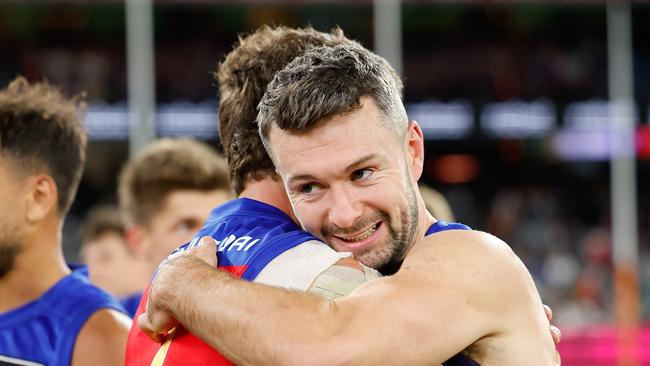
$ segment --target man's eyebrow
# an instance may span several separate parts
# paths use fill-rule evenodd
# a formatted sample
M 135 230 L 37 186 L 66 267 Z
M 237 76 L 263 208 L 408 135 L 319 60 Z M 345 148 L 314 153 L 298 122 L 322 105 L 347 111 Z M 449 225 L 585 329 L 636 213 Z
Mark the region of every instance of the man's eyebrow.
M 358 167 L 368 161 L 373 159 L 377 157 L 378 153 L 371 153 L 364 156 L 363 156 L 352 163 L 345 168 L 345 172 L 350 172 L 357 169 Z
M 288 183 L 292 183 L 296 181 L 307 181 L 316 180 L 316 177 L 310 174 L 300 174 L 302 175 L 298 175 L 289 177 L 288 182 Z
M 368 161 L 374 159 L 379 155 L 376 153 L 371 153 L 361 157 L 350 164 L 344 169 L 344 172 L 347 173 L 357 169 L 361 165 Z M 313 175 L 309 174 L 301 174 L 299 175 L 289 177 L 287 183 L 292 183 L 296 181 L 313 181 L 319 179 Z

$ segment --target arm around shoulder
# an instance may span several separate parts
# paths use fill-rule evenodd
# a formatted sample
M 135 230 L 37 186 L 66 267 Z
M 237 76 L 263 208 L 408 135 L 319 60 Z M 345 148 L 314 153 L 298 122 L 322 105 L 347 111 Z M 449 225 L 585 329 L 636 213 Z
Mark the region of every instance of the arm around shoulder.
M 494 363 L 506 365 L 527 363 L 526 364 L 551 365 L 555 350 L 550 336 L 548 320 L 544 313 L 541 299 L 532 277 L 522 261 L 515 254 L 507 244 L 492 235 L 476 231 L 451 231 L 435 235 L 425 248 L 429 248 L 430 258 L 425 252 L 417 256 L 435 263 L 436 271 L 448 274 L 448 286 L 463 289 L 463 307 L 477 315 L 482 326 L 476 329 L 464 316 L 455 318 L 458 326 L 453 334 L 472 333 L 479 337 L 471 345 L 472 355 L 478 357 L 480 363 L 490 364 Z M 480 334 L 475 333 L 477 329 L 481 330 Z
M 126 315 L 111 309 L 101 309 L 94 313 L 86 322 L 79 332 L 75 345 L 71 365 L 74 366 L 91 365 L 96 366 L 103 366 L 124 365 L 124 360 L 127 337 L 131 323 L 131 319 Z
M 299 293 L 239 280 L 191 258 L 177 258 L 158 274 L 150 295 L 150 304 L 155 303 L 198 336 L 238 364 L 365 365 L 388 364 L 428 365 L 442 362 L 486 335 L 505 332 L 508 326 L 501 321 L 510 307 L 523 298 L 517 290 L 530 283 L 530 279 L 520 275 L 526 269 L 503 242 L 485 233 L 457 231 L 430 236 L 415 244 L 398 273 L 363 284 L 349 296 L 327 301 L 312 294 Z M 510 273 L 517 274 L 515 282 Z M 193 286 L 179 286 L 189 283 Z
M 541 303 L 531 278 L 524 266 L 505 243 L 487 233 L 451 231 L 427 237 L 415 244 L 398 272 L 394 275 L 362 286 L 350 296 L 333 301 L 332 319 L 327 323 L 339 325 L 338 333 L 331 339 L 337 346 L 328 348 L 341 350 L 342 364 L 402 364 L 423 365 L 440 363 L 480 341 L 484 343 L 487 338 L 500 339 L 513 334 L 513 325 L 522 318 L 530 321 L 537 309 L 543 318 Z M 343 322 L 333 321 L 347 319 Z

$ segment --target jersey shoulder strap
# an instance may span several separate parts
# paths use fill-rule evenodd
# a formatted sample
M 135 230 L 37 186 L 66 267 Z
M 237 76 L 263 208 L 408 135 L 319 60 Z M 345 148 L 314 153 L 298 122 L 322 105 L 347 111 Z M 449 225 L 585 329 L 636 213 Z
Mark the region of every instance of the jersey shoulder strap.
M 125 313 L 119 302 L 106 292 L 92 285 L 82 271 L 75 271 L 60 280 L 38 299 L 6 313 L 0 315 L 0 355 L 16 359 L 22 359 L 50 365 L 69 365 L 78 333 L 83 325 L 93 313 L 103 308 L 111 309 Z
M 439 220 L 432 224 L 429 228 L 426 233 L 426 237 L 427 236 L 434 234 L 438 232 L 450 230 L 471 230 L 470 226 L 460 223 L 453 223 Z

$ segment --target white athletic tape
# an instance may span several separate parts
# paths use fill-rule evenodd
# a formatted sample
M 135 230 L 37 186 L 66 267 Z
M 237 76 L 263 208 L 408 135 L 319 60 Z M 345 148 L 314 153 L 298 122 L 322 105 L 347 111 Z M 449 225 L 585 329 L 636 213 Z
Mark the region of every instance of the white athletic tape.
M 317 294 L 329 300 L 348 295 L 358 287 L 370 280 L 380 277 L 379 272 L 364 266 L 364 272 L 354 268 L 339 265 L 335 265 L 328 268 L 316 278 L 308 292 Z
M 307 291 L 317 276 L 343 258 L 349 257 L 351 253 L 340 253 L 335 251 L 320 241 L 312 240 L 314 241 L 308 241 L 288 250 L 272 260 L 259 274 L 256 278 L 254 282 L 303 291 Z

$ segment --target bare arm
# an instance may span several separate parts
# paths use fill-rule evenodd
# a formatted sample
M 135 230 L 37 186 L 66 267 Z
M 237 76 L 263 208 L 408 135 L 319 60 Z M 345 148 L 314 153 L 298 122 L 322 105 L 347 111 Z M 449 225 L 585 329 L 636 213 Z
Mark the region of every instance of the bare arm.
M 437 234 L 438 242 L 415 246 L 397 275 L 370 282 L 362 286 L 350 296 L 328 302 L 318 297 L 240 281 L 192 257 L 177 258 L 158 274 L 150 296 L 150 318 L 139 319 L 145 328 L 159 329 L 165 322 L 160 315 L 171 315 L 200 337 L 238 364 L 430 364 L 442 362 L 487 334 L 497 335 L 503 332 L 500 321 L 519 300 L 515 295 L 522 285 L 511 278 L 517 264 L 498 252 L 502 249 L 483 245 L 484 251 L 502 261 L 496 266 L 467 265 L 469 255 L 454 242 L 460 239 L 470 242 L 478 240 L 470 233 L 462 234 Z M 444 256 L 437 252 L 436 247 L 452 249 Z M 485 259 L 486 253 L 474 253 Z
M 124 365 L 124 360 L 126 343 L 131 321 L 127 316 L 114 310 L 103 309 L 94 313 L 88 320 L 81 329 L 75 343 L 72 360 L 72 366 L 81 366 L 85 365 L 102 366 L 119 366 Z

